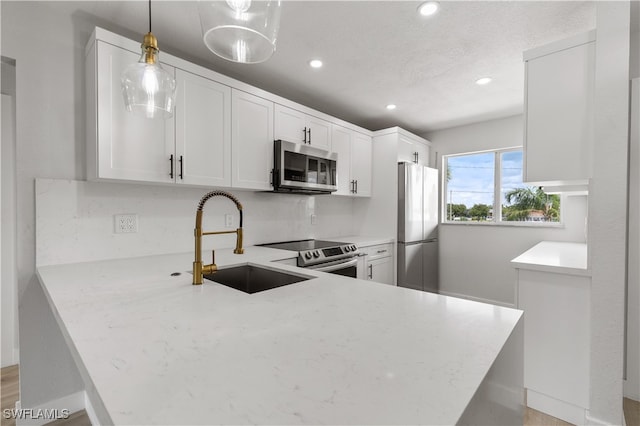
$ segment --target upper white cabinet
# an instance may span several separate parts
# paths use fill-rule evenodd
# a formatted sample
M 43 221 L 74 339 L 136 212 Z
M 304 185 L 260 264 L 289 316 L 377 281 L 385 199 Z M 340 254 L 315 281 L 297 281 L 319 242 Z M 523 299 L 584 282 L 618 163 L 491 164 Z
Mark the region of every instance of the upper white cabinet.
M 182 70 L 176 69 L 176 79 L 179 88 L 176 107 L 176 149 L 175 174 L 176 182 L 187 184 L 213 186 L 231 186 L 231 88 L 227 86 Z
M 327 150 L 331 150 L 331 123 L 325 120 L 312 116 L 300 111 L 279 104 L 275 104 L 275 139 L 279 139 L 291 142 L 309 144 L 313 146 Z
M 574 185 L 587 185 L 592 173 L 592 158 L 594 131 L 595 53 L 595 30 L 571 38 L 525 52 L 524 56 L 526 77 L 525 86 L 525 128 L 523 181 L 530 184 L 549 186 Z
M 121 90 L 121 72 L 130 64 L 138 61 L 139 55 L 112 45 L 98 41 L 93 46 L 87 57 L 87 90 L 88 144 L 87 148 L 88 160 L 87 169 L 89 179 L 109 179 L 169 183 L 175 181 L 175 120 L 149 119 L 133 114 L 126 111 Z M 162 64 L 169 73 L 175 74 L 175 68 Z
M 168 119 L 149 119 L 126 111 L 122 97 L 120 77 L 124 68 L 138 60 L 138 55 L 110 44 L 97 41 L 94 47 L 96 51 L 87 56 L 87 68 L 95 68 L 96 72 L 87 75 L 89 120 L 88 173 L 90 179 L 108 179 L 165 183 L 177 183 L 206 186 L 230 186 L 231 180 L 231 91 L 229 87 L 203 77 L 163 64 L 164 68 L 175 76 L 179 88 L 174 118 Z
M 371 137 L 335 124 L 332 127 L 331 139 L 332 137 L 332 150 L 338 154 L 338 166 L 337 170 L 338 188 L 337 195 L 345 195 L 365 197 L 371 196 L 372 178 L 372 141 Z
M 274 103 L 257 96 L 241 91 L 232 89 L 232 136 L 233 144 L 232 148 L 233 168 L 232 187 L 259 190 L 271 190 L 271 175 L 273 167 L 274 143 L 273 119 L 274 115 Z
M 412 137 L 400 133 L 398 141 L 398 162 L 412 162 L 426 166 L 428 166 L 429 158 L 429 147 L 422 138 Z
M 108 180 L 215 187 L 228 187 L 265 191 L 272 190 L 273 148 L 275 139 L 307 144 L 330 151 L 333 125 L 345 130 L 340 136 L 346 141 L 340 144 L 339 179 L 340 193 L 355 196 L 369 196 L 371 192 L 371 138 L 366 130 L 313 110 L 168 54 L 162 54 L 162 66 L 176 78 L 178 89 L 174 116 L 169 119 L 148 119 L 126 111 L 121 90 L 121 74 L 125 68 L 139 60 L 139 43 L 97 27 L 85 49 L 87 128 L 87 179 L 92 180 Z

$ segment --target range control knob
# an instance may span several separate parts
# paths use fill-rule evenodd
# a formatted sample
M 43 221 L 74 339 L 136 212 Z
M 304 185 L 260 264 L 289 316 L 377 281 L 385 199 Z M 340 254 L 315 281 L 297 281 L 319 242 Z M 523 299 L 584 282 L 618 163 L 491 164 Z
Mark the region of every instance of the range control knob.
M 304 256 L 307 260 L 311 259 L 312 257 L 312 256 L 311 252 L 306 252 Z
M 351 251 L 351 247 L 349 246 L 344 246 L 344 250 L 347 252 Z
M 318 250 L 317 250 L 313 252 L 313 257 L 317 258 L 320 257 L 320 254 Z
M 352 244 L 351 249 L 353 251 L 357 250 L 357 248 L 354 244 L 353 246 Z

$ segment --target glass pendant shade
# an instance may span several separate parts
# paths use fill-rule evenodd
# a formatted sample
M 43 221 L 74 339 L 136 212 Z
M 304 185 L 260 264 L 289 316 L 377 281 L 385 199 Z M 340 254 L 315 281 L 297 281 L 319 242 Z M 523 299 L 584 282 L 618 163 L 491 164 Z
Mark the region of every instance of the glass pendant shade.
M 145 37 L 142 46 L 142 54 L 139 61 L 128 66 L 124 71 L 121 77 L 122 89 L 126 110 L 151 118 L 172 118 L 175 104 L 176 84 L 174 77 L 160 65 L 156 38 L 149 32 Z
M 213 53 L 223 58 L 234 62 L 245 63 L 259 63 L 268 60 L 276 50 L 276 41 L 280 22 L 281 0 L 244 0 L 204 1 L 200 0 L 198 4 L 204 43 Z

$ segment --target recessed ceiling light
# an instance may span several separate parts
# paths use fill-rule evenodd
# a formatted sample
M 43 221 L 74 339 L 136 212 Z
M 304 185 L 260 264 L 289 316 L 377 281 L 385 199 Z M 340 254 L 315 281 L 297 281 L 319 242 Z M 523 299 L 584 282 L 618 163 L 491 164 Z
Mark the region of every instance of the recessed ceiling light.
M 309 64 L 312 68 L 318 68 L 322 67 L 323 63 L 321 60 L 317 59 L 314 59 L 310 61 Z
M 438 12 L 439 8 L 440 7 L 438 2 L 436 1 L 429 1 L 422 3 L 418 8 L 418 12 L 423 16 L 429 16 L 433 15 Z
M 387 106 L 386 104 L 386 109 L 389 110 L 394 110 L 398 107 L 394 104 L 388 104 Z
M 484 85 L 489 84 L 492 80 L 492 78 L 490 77 L 483 77 L 476 80 L 476 84 L 480 85 Z

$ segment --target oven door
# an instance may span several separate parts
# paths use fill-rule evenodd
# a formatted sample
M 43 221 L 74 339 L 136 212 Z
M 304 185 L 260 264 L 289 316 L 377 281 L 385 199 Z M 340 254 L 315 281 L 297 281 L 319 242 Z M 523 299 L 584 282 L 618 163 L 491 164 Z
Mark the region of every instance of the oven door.
M 358 261 L 357 256 L 356 258 L 344 259 L 339 260 L 310 266 L 307 268 L 317 271 L 324 272 L 356 278 L 357 278 L 357 265 Z

